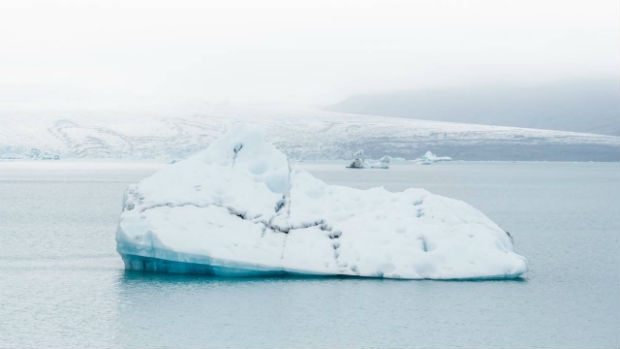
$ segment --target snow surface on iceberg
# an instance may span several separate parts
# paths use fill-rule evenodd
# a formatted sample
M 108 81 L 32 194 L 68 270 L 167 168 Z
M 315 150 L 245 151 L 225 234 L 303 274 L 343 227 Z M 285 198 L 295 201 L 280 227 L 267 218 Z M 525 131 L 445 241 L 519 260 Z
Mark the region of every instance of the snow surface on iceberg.
M 525 258 L 514 252 L 511 238 L 485 215 L 463 202 L 432 194 L 422 189 L 409 189 L 395 194 L 382 188 L 360 190 L 342 186 L 328 185 L 304 171 L 292 167 L 285 155 L 264 140 L 260 133 L 244 128 L 238 128 L 210 145 L 207 149 L 185 160 L 165 167 L 127 190 L 116 238 L 117 248 L 128 269 L 237 276 L 281 274 L 346 275 L 371 277 L 452 279 L 517 277 L 527 270 Z

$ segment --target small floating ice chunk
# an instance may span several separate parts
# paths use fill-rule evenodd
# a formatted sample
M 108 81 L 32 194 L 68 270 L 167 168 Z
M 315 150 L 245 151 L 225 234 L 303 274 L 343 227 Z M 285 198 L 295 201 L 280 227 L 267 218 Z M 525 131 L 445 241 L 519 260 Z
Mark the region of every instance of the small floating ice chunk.
M 388 156 L 384 156 L 377 162 L 371 163 L 371 167 L 374 168 L 388 169 L 390 164 L 390 157 Z
M 368 168 L 371 166 L 370 165 L 365 159 L 363 150 L 359 150 L 353 155 L 354 159 L 347 167 L 347 168 L 358 169 Z
M 378 161 L 370 159 L 365 159 L 363 150 L 360 150 L 354 154 L 354 160 L 346 168 L 359 169 L 373 168 L 378 169 L 388 169 L 390 162 L 390 156 L 384 156 Z
M 391 162 L 401 162 L 408 161 L 405 158 L 401 157 L 394 157 L 387 155 L 386 156 L 389 160 Z
M 432 164 L 438 162 L 447 161 L 451 161 L 452 159 L 451 157 L 445 156 L 438 156 L 431 152 L 432 151 L 427 151 L 423 156 L 415 160 L 418 164 L 419 163 L 426 165 Z
M 515 253 L 511 237 L 482 213 L 464 202 L 434 195 L 423 189 L 410 189 L 396 193 L 380 188 L 364 190 L 326 184 L 304 171 L 291 166 L 285 156 L 253 129 L 238 128 L 215 142 L 207 149 L 187 159 L 167 166 L 151 176 L 130 187 L 126 192 L 116 238 L 118 251 L 128 269 L 164 272 L 240 276 L 295 274 L 318 275 L 349 275 L 367 277 L 452 279 L 513 278 L 522 275 L 527 269 L 525 258 Z

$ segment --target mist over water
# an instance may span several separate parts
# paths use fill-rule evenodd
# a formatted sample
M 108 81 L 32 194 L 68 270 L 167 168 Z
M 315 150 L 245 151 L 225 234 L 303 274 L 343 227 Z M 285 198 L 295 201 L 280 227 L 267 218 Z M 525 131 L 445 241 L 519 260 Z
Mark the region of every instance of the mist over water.
M 146 105 L 185 104 L 194 102 L 227 103 L 261 102 L 324 105 L 335 103 L 355 94 L 452 87 L 466 90 L 472 87 L 510 83 L 537 85 L 567 79 L 619 78 L 620 24 L 617 17 L 620 7 L 617 1 L 605 0 L 590 2 L 550 0 L 543 1 L 419 0 L 297 1 L 294 5 L 285 0 L 208 2 L 192 0 L 70 1 L 29 0 L 25 1 L 4 1 L 0 7 L 0 109 L 101 109 L 131 106 L 143 111 Z
M 590 79 L 568 80 L 533 85 L 515 85 L 500 83 L 483 86 L 425 89 L 387 93 L 362 95 L 355 95 L 326 108 L 336 111 L 454 122 L 495 125 L 582 132 L 620 136 L 620 78 L 616 79 Z

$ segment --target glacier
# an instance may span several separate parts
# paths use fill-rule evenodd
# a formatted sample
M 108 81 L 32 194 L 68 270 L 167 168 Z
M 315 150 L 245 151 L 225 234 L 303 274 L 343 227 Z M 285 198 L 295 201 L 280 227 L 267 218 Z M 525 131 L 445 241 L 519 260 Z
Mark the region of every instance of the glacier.
M 233 276 L 294 275 L 331 275 L 415 279 L 490 279 L 519 277 L 527 271 L 526 259 L 514 252 L 512 238 L 496 224 L 479 211 L 464 202 L 433 194 L 423 189 L 411 188 L 401 192 L 390 192 L 381 187 L 364 190 L 327 184 L 298 168 L 254 127 L 237 127 L 202 151 L 185 160 L 170 164 L 126 190 L 116 236 L 117 250 L 129 270 Z
M 331 112 L 311 108 L 288 106 L 210 106 L 192 109 L 163 108 L 151 111 L 117 110 L 89 110 L 0 111 L 0 159 L 42 159 L 36 154 L 45 154 L 44 158 L 77 159 L 109 159 L 152 160 L 167 162 L 181 160 L 205 148 L 229 129 L 239 124 L 248 124 L 262 128 L 271 141 L 291 158 L 302 160 L 334 160 L 351 159 L 357 149 L 364 149 L 368 158 L 378 159 L 386 154 L 394 158 L 414 159 L 428 150 L 460 160 L 550 160 L 573 161 L 620 161 L 620 137 L 571 132 L 434 121 L 404 118 Z

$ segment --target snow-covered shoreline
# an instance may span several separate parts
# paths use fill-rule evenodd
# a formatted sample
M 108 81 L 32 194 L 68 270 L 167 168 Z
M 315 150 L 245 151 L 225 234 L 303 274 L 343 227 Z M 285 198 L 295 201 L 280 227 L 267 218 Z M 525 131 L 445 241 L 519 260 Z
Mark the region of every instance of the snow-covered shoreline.
M 41 157 L 67 159 L 85 158 L 90 159 L 100 158 L 136 160 L 145 159 L 164 161 L 180 160 L 206 147 L 214 140 L 236 125 L 246 124 L 263 129 L 270 140 L 290 158 L 307 160 L 324 159 L 350 159 L 357 150 L 364 149 L 368 157 L 377 159 L 386 155 L 414 160 L 429 149 L 438 154 L 449 156 L 456 160 L 517 160 L 620 161 L 620 137 L 570 132 L 431 121 L 379 116 L 340 113 L 301 108 L 277 109 L 242 109 L 212 108 L 197 114 L 155 113 L 103 112 L 82 114 L 78 112 L 21 113 L 0 115 L 3 126 L 0 130 L 0 159 Z

